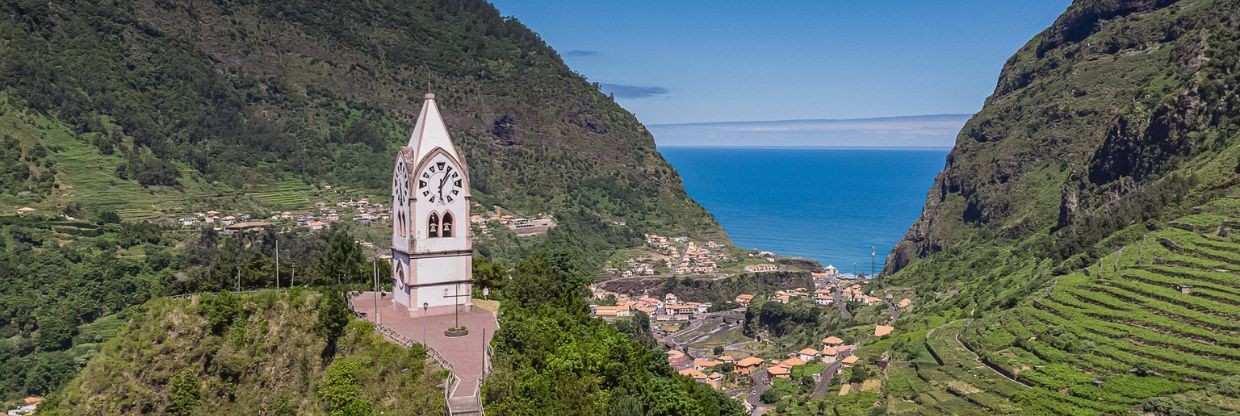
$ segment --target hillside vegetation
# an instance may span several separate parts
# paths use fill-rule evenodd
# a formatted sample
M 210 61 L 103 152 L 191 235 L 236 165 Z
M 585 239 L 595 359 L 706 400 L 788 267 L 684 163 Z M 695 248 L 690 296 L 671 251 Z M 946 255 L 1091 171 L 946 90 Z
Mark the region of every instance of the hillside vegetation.
M 640 231 L 655 229 L 670 233 L 719 233 L 715 222 L 682 191 L 680 179 L 655 150 L 651 136 L 633 116 L 568 67 L 536 34 L 482 0 L 439 0 L 347 2 L 316 1 L 281 2 L 244 0 L 184 2 L 144 0 L 132 2 L 7 2 L 0 6 L 0 140 L 10 144 L 0 182 L 12 185 L 0 194 L 0 209 L 30 206 L 55 212 L 75 201 L 89 211 L 111 209 L 132 220 L 215 207 L 286 209 L 306 204 L 304 195 L 314 186 L 329 183 L 386 197 L 394 151 L 405 143 L 424 92 L 436 92 L 457 146 L 469 162 L 475 200 L 486 206 L 496 204 L 523 212 L 552 212 L 564 222 L 623 223 Z
M 888 361 L 881 398 L 858 407 L 855 398 L 827 399 L 819 405 L 790 409 L 789 415 L 822 408 L 841 415 L 883 410 L 889 414 L 1108 414 L 1207 415 L 1240 413 L 1237 397 L 1240 352 L 1239 333 L 1240 242 L 1233 231 L 1240 223 L 1240 9 L 1236 2 L 1205 0 L 1147 1 L 1078 0 L 1050 27 L 1025 45 L 1008 61 L 986 106 L 964 127 L 942 173 L 935 180 L 922 215 L 889 258 L 888 269 L 878 286 L 914 292 L 919 304 L 895 321 L 895 336 L 866 340 L 858 355 L 867 362 Z
M 143 304 L 120 334 L 106 343 L 100 352 L 81 373 L 41 409 L 39 414 L 66 415 L 159 414 L 174 415 L 243 414 L 298 415 L 335 414 L 362 415 L 372 414 L 443 415 L 443 396 L 439 386 L 447 372 L 431 367 L 424 349 L 405 349 L 383 339 L 368 322 L 351 319 L 342 299 L 331 299 L 318 292 L 295 290 L 237 295 L 226 293 L 178 299 L 161 298 Z
M 643 317 L 611 323 L 590 316 L 586 301 L 589 276 L 570 257 L 549 253 L 531 257 L 518 264 L 510 273 L 512 277 L 501 292 L 503 301 L 499 328 L 492 343 L 495 353 L 495 371 L 485 382 L 483 393 L 487 413 L 501 415 L 738 416 L 745 414 L 741 404 L 706 385 L 675 374 L 650 335 L 649 321 Z

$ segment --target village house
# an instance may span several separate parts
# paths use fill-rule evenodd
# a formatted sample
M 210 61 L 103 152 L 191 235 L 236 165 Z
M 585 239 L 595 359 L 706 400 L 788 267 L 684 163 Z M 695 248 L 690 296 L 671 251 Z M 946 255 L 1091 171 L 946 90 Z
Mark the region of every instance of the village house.
M 874 332 L 874 337 L 884 337 L 892 333 L 894 329 L 894 326 L 884 325 L 876 325 Z
M 828 336 L 821 341 L 825 347 L 837 347 L 844 344 L 844 342 L 841 338 L 834 336 Z
M 782 366 L 790 369 L 794 367 L 802 366 L 807 364 L 807 361 L 803 360 L 798 357 L 791 357 L 780 362 L 777 366 Z
M 701 371 L 694 368 L 686 368 L 678 371 L 680 375 L 690 378 L 697 382 L 706 383 L 708 378 L 706 374 Z
M 781 366 L 774 366 L 767 368 L 768 375 L 773 378 L 788 379 L 790 378 L 790 368 Z
M 746 271 L 751 273 L 774 272 L 779 270 L 778 266 L 774 264 L 756 264 L 752 265 L 745 266 Z
M 813 348 L 807 347 L 798 352 L 798 358 L 803 361 L 808 362 L 814 361 L 818 359 L 820 353 Z
M 815 304 L 822 306 L 827 306 L 833 304 L 834 299 L 830 289 L 823 288 L 821 289 L 816 289 L 814 297 Z
M 841 360 L 841 363 L 845 366 L 846 366 L 850 367 L 854 365 L 859 361 L 858 357 L 854 355 L 851 355 Z
M 698 370 L 705 371 L 709 369 L 712 369 L 722 364 L 722 362 L 720 361 L 704 358 L 698 358 L 693 360 L 693 367 Z
M 734 302 L 742 306 L 748 306 L 751 302 L 755 295 L 746 293 L 741 294 L 737 295 Z
M 833 347 L 825 347 L 821 352 L 821 361 L 825 364 L 829 364 L 834 363 L 839 352 Z
M 717 390 L 721 390 L 723 383 L 723 374 L 715 372 L 708 375 L 708 380 L 707 378 L 706 384 Z
M 734 371 L 740 374 L 750 374 L 755 369 L 761 366 L 764 362 L 762 359 L 754 356 L 750 356 L 736 362 L 734 369 Z
M 675 369 L 692 368 L 692 360 L 689 359 L 686 354 L 678 350 L 669 350 L 666 352 L 668 365 Z
M 630 305 L 626 304 L 622 305 L 611 306 L 591 305 L 590 307 L 592 316 L 610 321 L 619 318 L 629 317 L 632 316 Z

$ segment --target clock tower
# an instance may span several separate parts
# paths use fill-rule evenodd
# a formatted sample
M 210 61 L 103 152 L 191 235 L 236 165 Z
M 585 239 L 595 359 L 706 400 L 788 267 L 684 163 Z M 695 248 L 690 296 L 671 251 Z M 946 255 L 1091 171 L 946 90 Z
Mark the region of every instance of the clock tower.
M 412 316 L 452 313 L 456 308 L 471 306 L 472 244 L 470 236 L 470 190 L 467 166 L 453 145 L 432 94 L 427 94 L 408 144 L 401 148 L 396 158 L 392 187 L 392 273 L 394 297 L 397 303 L 406 307 Z

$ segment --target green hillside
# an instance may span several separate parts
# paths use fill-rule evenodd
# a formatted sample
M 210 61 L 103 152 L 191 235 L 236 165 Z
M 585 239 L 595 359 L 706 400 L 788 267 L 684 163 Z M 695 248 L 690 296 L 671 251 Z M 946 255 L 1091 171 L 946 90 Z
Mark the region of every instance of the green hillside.
M 923 342 L 910 348 L 921 358 L 899 364 L 888 371 L 888 410 L 894 414 L 950 412 L 956 414 L 1123 414 L 1143 410 L 1174 414 L 1224 415 L 1240 412 L 1240 377 L 1240 324 L 1240 239 L 1217 233 L 1224 223 L 1235 224 L 1240 218 L 1240 198 L 1225 198 L 1202 207 L 1200 212 L 1173 221 L 1171 227 L 1142 231 L 1142 237 L 1103 258 L 1086 269 L 1056 278 L 1052 286 L 1013 308 L 978 318 L 963 318 L 932 329 Z
M 40 414 L 65 415 L 160 414 L 175 415 L 242 414 L 296 415 L 327 414 L 372 414 L 439 415 L 445 410 L 440 384 L 447 372 L 434 368 L 421 348 L 405 349 L 385 340 L 366 322 L 351 319 L 342 299 L 332 303 L 317 292 L 297 290 L 278 293 L 270 291 L 244 295 L 218 294 L 178 299 L 160 298 L 143 304 L 119 335 L 106 342 L 100 352 L 69 384 L 40 409 Z
M 801 414 L 812 409 L 833 409 L 828 414 L 930 414 L 1215 415 L 1240 413 L 1239 327 L 1240 241 L 1234 233 L 1240 216 L 1240 3 L 1214 0 L 1128 1 L 1077 0 L 1048 28 L 1025 45 L 1005 65 L 993 95 L 962 130 L 944 168 L 930 190 L 923 213 L 891 255 L 878 287 L 913 292 L 917 306 L 894 321 L 895 334 L 881 340 L 866 336 L 858 355 L 867 363 L 887 362 L 879 400 L 865 401 L 864 395 L 829 398 L 811 405 L 785 409 L 785 414 Z M 888 319 L 863 317 L 872 325 Z
M 7 2 L 0 6 L 0 136 L 22 151 L 0 156 L 16 162 L 0 183 L 14 183 L 0 194 L 0 210 L 28 206 L 55 213 L 74 202 L 89 210 L 113 209 L 127 219 L 145 219 L 211 208 L 282 209 L 308 206 L 307 194 L 320 185 L 344 186 L 386 200 L 394 153 L 406 140 L 424 93 L 431 88 L 437 95 L 457 145 L 469 162 L 476 202 L 532 213 L 553 212 L 564 222 L 608 224 L 622 221 L 633 229 L 695 234 L 720 232 L 710 216 L 684 194 L 679 177 L 655 150 L 651 136 L 635 118 L 581 76 L 572 72 L 538 35 L 481 0 L 441 0 L 345 2 L 314 1 L 282 2 L 251 1 L 175 2 L 146 0 L 131 2 Z

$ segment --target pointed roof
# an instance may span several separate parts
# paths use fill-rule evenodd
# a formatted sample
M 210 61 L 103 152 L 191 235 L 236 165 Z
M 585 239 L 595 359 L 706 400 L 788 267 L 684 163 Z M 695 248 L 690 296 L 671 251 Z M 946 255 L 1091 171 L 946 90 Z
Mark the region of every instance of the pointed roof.
M 454 158 L 461 160 L 453 145 L 449 134 L 435 101 L 434 93 L 429 93 L 424 96 L 424 102 L 407 146 L 413 151 L 412 157 L 413 163 L 418 163 L 437 148 L 442 148 Z

